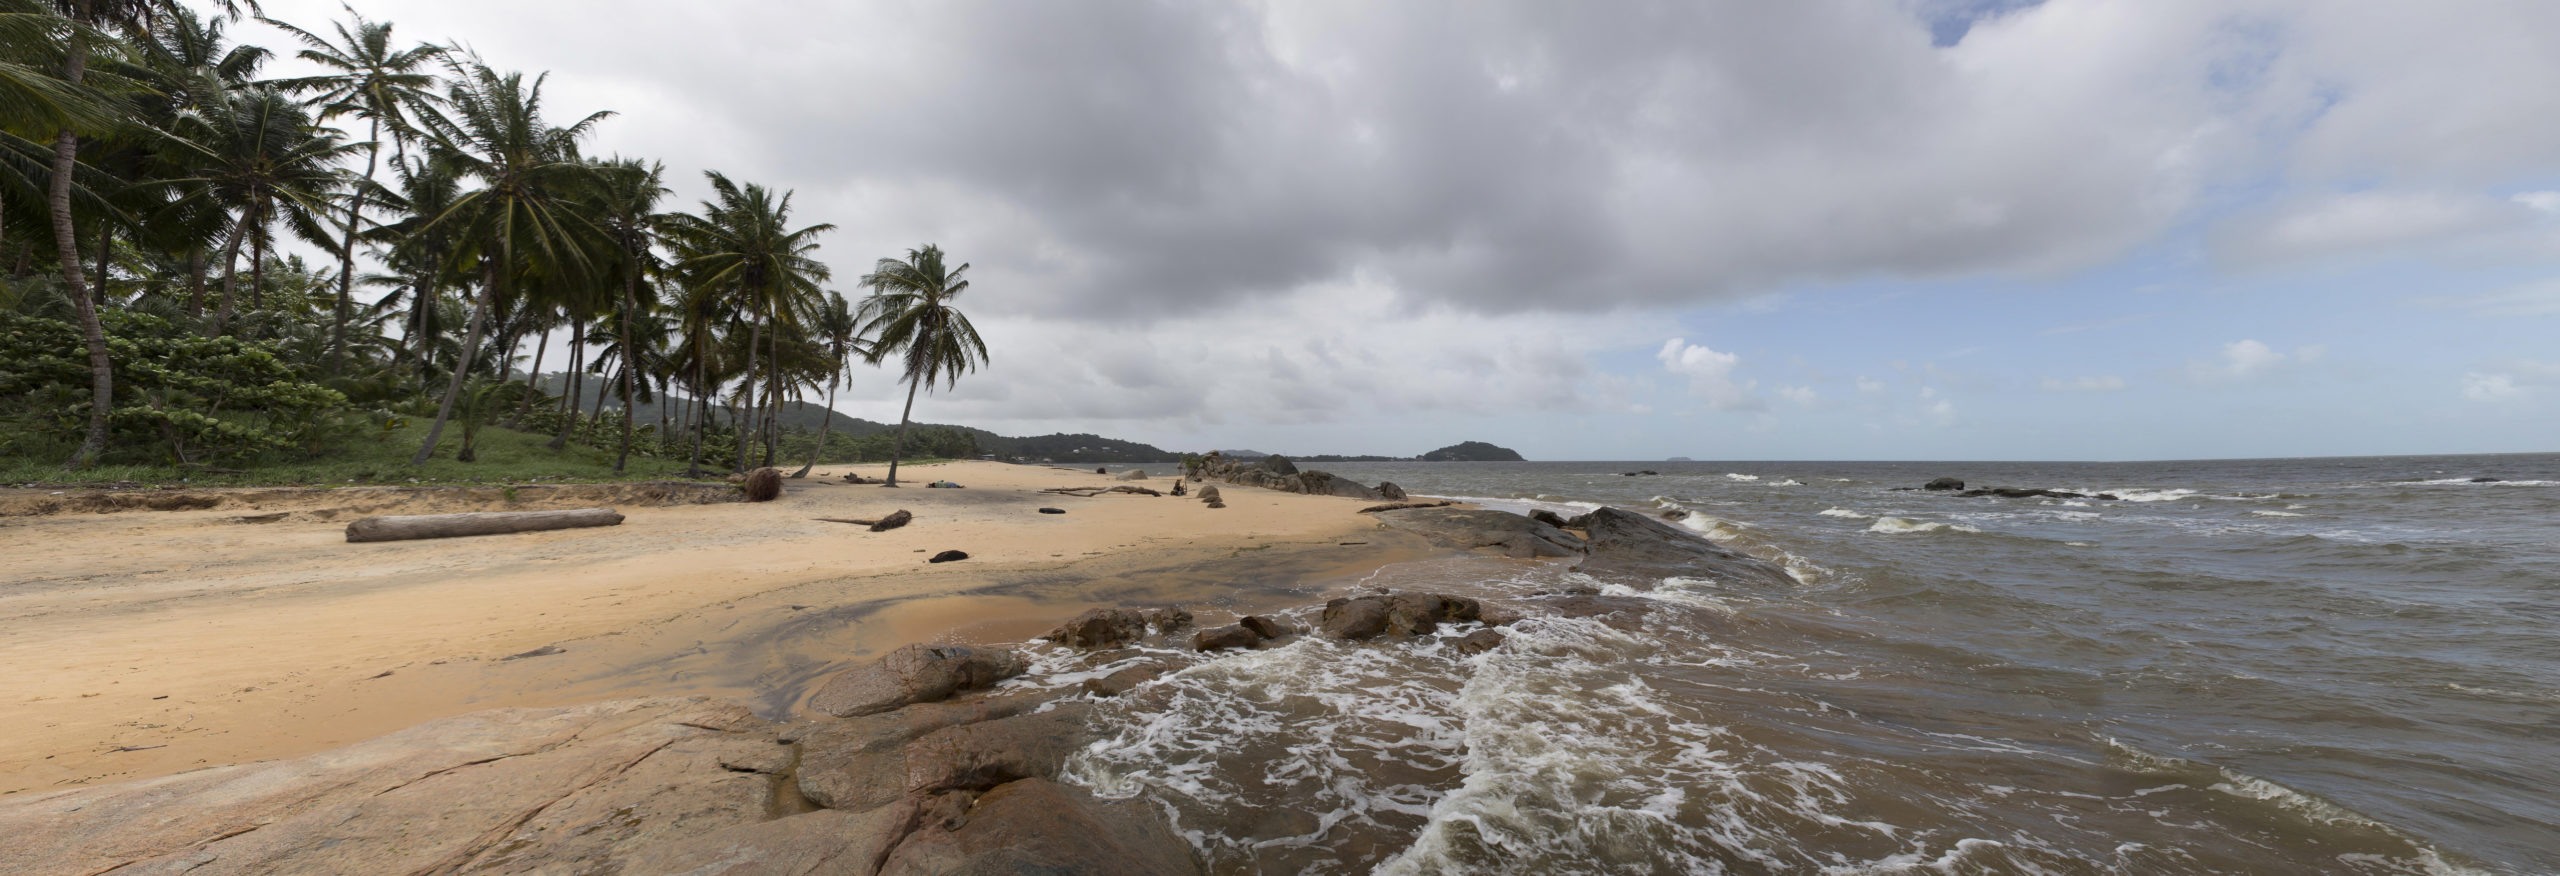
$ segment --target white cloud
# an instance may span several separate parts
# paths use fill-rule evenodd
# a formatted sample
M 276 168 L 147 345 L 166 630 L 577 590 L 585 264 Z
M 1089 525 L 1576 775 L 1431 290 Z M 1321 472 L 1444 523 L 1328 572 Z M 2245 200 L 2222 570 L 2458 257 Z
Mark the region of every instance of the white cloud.
M 1719 352 L 1703 345 L 1687 344 L 1684 338 L 1671 338 L 1656 353 L 1666 371 L 1688 378 L 1692 394 L 1704 398 L 1715 410 L 1749 410 L 1761 408 L 1764 403 L 1752 393 L 1757 381 L 1737 381 L 1733 373 L 1740 360 L 1736 354 Z
M 2126 381 L 2121 377 L 2110 375 L 2084 376 L 2072 379 L 2066 379 L 2050 376 L 2044 377 L 2040 384 L 2042 389 L 2049 392 L 2106 392 L 2122 390 L 2127 386 Z
M 1811 387 L 1788 385 L 1781 385 L 1774 387 L 1775 392 L 1782 398 L 1794 404 L 1801 406 L 1811 406 L 1819 402 L 1819 393 Z
M 2189 376 L 2198 382 L 2209 383 L 2241 382 L 2261 378 L 2296 365 L 2316 362 L 2325 356 L 2326 345 L 2306 345 L 2296 348 L 2290 356 L 2258 340 L 2244 339 L 2225 344 L 2218 358 L 2191 360 L 2188 366 Z
M 2513 375 L 2471 372 L 2465 374 L 2461 381 L 2461 394 L 2468 400 L 2487 403 L 2502 403 L 2517 400 L 2525 396 L 2527 392 L 2518 385 Z
M 2470 310 L 2481 315 L 2499 317 L 2560 315 L 2560 277 L 2515 285 L 2482 294 L 2465 296 L 2435 296 L 2418 299 L 2417 303 Z
M 2460 382 L 2462 396 L 2471 401 L 2487 403 L 2510 403 L 2525 400 L 2545 389 L 2560 388 L 2560 362 L 2547 362 L 2523 359 L 2511 359 L 2494 365 L 2495 371 L 2473 371 L 2465 373 Z
M 2230 223 L 2217 232 L 2217 250 L 2226 258 L 2242 264 L 2265 264 L 2384 253 L 2400 248 L 2482 237 L 2492 233 L 2522 231 L 2545 218 L 2521 199 L 2435 191 L 2361 191 L 2308 199 Z
M 1884 381 L 1862 376 L 1855 379 L 1855 386 L 1858 392 L 1863 395 L 1876 395 L 1884 393 L 1888 387 Z

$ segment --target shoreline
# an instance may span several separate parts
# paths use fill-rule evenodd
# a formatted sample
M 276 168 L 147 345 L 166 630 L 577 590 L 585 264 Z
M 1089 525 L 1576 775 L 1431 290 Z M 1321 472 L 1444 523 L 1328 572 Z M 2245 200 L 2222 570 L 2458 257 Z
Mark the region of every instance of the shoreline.
M 696 695 L 749 704 L 767 717 L 784 718 L 814 678 L 910 642 L 1020 642 L 1089 607 L 1178 603 L 1211 618 L 1298 603 L 1396 562 L 1446 554 L 1356 513 L 1363 501 L 1228 486 L 1230 509 L 1212 510 L 1186 499 L 1118 495 L 1087 499 L 1037 492 L 1044 487 L 1118 485 L 1114 478 L 1044 466 L 965 461 L 931 466 L 923 478 L 961 481 L 968 490 L 852 486 L 832 478 L 854 470 L 875 477 L 885 466 L 831 466 L 792 482 L 777 502 L 628 506 L 629 522 L 607 529 L 366 545 L 343 544 L 343 522 L 294 513 L 278 522 L 241 526 L 239 508 L 0 518 L 0 532 L 22 548 L 0 562 L 0 655 L 20 671 L 0 731 L 0 795 L 43 792 L 314 753 L 448 716 L 502 706 L 554 706 L 635 697 Z M 812 518 L 880 513 L 911 508 L 917 522 L 883 534 Z M 924 565 L 925 552 L 955 548 L 974 555 L 962 564 Z

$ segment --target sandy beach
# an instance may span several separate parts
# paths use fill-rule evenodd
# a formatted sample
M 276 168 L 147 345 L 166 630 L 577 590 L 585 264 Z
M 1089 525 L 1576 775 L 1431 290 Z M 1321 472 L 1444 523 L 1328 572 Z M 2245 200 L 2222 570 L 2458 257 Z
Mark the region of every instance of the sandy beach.
M 824 466 L 773 502 L 624 507 L 622 526 L 462 539 L 347 544 L 342 497 L 269 491 L 210 509 L 0 516 L 0 660 L 12 670 L 0 689 L 0 794 L 161 776 L 202 767 L 304 755 L 438 718 L 491 707 L 557 705 L 628 696 L 695 693 L 743 702 L 778 717 L 824 672 L 904 644 L 931 640 L 1020 641 L 1094 605 L 1182 604 L 1206 618 L 1286 604 L 1354 582 L 1384 564 L 1428 555 L 1431 550 L 1356 513 L 1367 501 L 1228 486 L 1225 510 L 1186 499 L 1120 494 L 1083 498 L 1038 492 L 1047 487 L 1117 485 L 1115 478 L 1045 466 L 967 462 L 903 468 L 901 489 L 843 484 L 846 471 L 878 477 L 885 466 Z M 885 533 L 817 518 L 872 518 L 900 508 L 914 512 L 913 524 Z M 965 562 L 927 565 L 926 556 L 952 548 L 971 554 Z M 251 524 L 242 518 L 283 511 L 283 519 Z M 940 478 L 967 489 L 923 489 Z

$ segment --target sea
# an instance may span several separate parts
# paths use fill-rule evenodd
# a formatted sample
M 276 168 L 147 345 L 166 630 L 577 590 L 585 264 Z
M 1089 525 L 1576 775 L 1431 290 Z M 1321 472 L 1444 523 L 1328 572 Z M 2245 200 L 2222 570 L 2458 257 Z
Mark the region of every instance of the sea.
M 1915 873 L 2560 874 L 2560 454 L 2102 463 L 1738 462 L 1361 463 L 1322 466 L 1341 475 L 1501 509 L 1687 511 L 1678 525 L 1786 568 L 1791 588 L 1676 576 L 1641 586 L 1601 583 L 1557 563 L 1466 557 L 1389 565 L 1356 586 L 1465 594 L 1529 608 L 1501 648 L 1470 655 L 1450 645 L 1474 625 L 1450 624 L 1436 636 L 1349 643 L 1302 635 L 1283 647 L 1207 658 L 1176 650 L 1145 655 L 1183 668 L 1103 707 L 1104 738 L 1070 762 L 1067 777 L 1100 795 L 1158 806 L 1216 873 Z M 1581 586 L 1644 601 L 1641 625 L 1536 615 L 1540 596 Z M 2116 499 L 1966 497 L 1906 489 L 1935 479 L 2112 494 Z M 1036 645 L 1040 684 L 1071 684 L 1122 665 Z

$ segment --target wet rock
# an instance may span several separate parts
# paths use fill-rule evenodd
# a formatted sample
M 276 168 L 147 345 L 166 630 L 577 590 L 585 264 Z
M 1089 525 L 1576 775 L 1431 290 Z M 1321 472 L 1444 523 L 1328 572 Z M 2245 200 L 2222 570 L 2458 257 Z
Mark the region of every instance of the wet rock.
M 1639 471 L 1622 472 L 1622 476 L 1636 477 L 1637 476 L 1658 476 L 1660 472 L 1652 470 L 1643 470 Z
M 1322 614 L 1320 627 L 1322 634 L 1330 638 L 1355 640 L 1374 637 L 1386 631 L 1389 621 L 1389 602 L 1384 596 L 1355 597 L 1329 600 Z
M 1167 632 L 1190 625 L 1194 619 L 1190 612 L 1180 607 L 1160 607 L 1141 610 L 1141 614 L 1147 624 L 1160 632 Z
M 1407 509 L 1379 513 L 1377 518 L 1391 527 L 1419 534 L 1431 540 L 1465 549 L 1493 551 L 1514 558 L 1570 557 L 1584 552 L 1585 540 L 1552 524 L 1508 512 L 1489 510 Z
M 1571 618 L 1596 618 L 1606 625 L 1622 631 L 1641 631 L 1644 627 L 1644 619 L 1652 604 L 1641 597 L 1596 595 L 1570 595 L 1548 601 L 1545 607 L 1556 615 Z
M 843 717 L 877 714 L 911 704 L 942 701 L 961 691 L 985 688 L 1024 671 L 1027 665 L 1021 655 L 1008 649 L 947 645 L 916 644 L 903 647 L 871 663 L 836 674 L 811 697 L 806 708 L 814 713 Z
M 1649 587 L 1663 578 L 1675 576 L 1711 579 L 1726 583 L 1775 588 L 1792 588 L 1795 581 L 1776 565 L 1721 546 L 1693 532 L 1646 516 L 1612 507 L 1604 507 L 1579 518 L 1588 534 L 1589 557 L 1577 569 L 1587 574 L 1640 587 Z
M 900 509 L 879 519 L 868 528 L 870 532 L 882 532 L 896 529 L 904 526 L 912 521 L 913 516 L 908 510 Z
M 1690 510 L 1679 508 L 1672 508 L 1664 511 L 1659 515 L 1662 519 L 1673 521 L 1678 521 L 1687 519 L 1691 514 Z
M 1407 500 L 1409 496 L 1405 490 L 1393 482 L 1382 481 L 1375 489 L 1378 494 L 1385 500 L 1399 502 Z
M 703 835 L 642 846 L 629 855 L 632 865 L 622 871 L 623 876 L 776 876 L 838 872 L 848 862 L 864 862 L 853 872 L 868 872 L 868 862 L 881 859 L 908 833 L 917 819 L 916 806 L 903 801 L 862 811 L 822 810 L 718 830 Z
M 1480 610 L 1479 621 L 1489 627 L 1510 626 L 1523 618 L 1522 614 L 1512 609 L 1495 606 L 1483 606 Z
M 963 790 L 981 791 L 1022 779 L 1054 777 L 1067 758 L 1091 740 L 1087 723 L 1091 706 L 1081 703 L 1064 703 L 1044 711 L 943 728 L 922 736 L 904 749 L 906 790 L 911 793 Z
M 1051 507 L 1043 507 L 1038 509 L 1038 513 L 1045 514 L 1063 514 L 1067 513 L 1063 509 Z
M 791 739 L 801 751 L 795 780 L 800 794 L 820 806 L 855 811 L 885 805 L 908 796 L 909 745 L 926 736 L 948 728 L 998 721 L 1032 712 L 1049 701 L 1045 695 L 1033 694 L 913 705 L 891 712 L 842 720 L 820 721 L 797 728 Z
M 1143 638 L 1149 625 L 1148 616 L 1138 611 L 1114 608 L 1098 608 L 1089 610 L 1051 631 L 1045 638 L 1062 645 L 1088 650 L 1119 647 Z
M 2469 479 L 2468 482 L 2473 483 L 2495 483 L 2504 482 L 2499 477 L 2474 477 Z
M 1193 640 L 1194 650 L 1204 652 L 1240 648 L 1252 648 L 1263 640 L 1263 636 L 1241 625 L 1232 624 L 1224 626 L 1202 629 L 1195 633 Z
M 1202 872 L 1190 849 L 1143 800 L 1102 801 L 1081 790 L 1042 779 L 1028 779 L 1004 784 L 978 798 L 965 823 L 953 830 L 930 824 L 909 835 L 882 863 L 879 876 L 922 876 L 926 874 L 1038 874 L 1042 876 L 1188 876 Z
M 1164 668 L 1151 664 L 1141 664 L 1120 669 L 1100 678 L 1086 680 L 1082 685 L 1083 691 L 1102 697 L 1116 697 L 1161 676 Z
M 1921 489 L 1929 491 L 1960 491 L 1966 488 L 1965 482 L 1959 479 L 1948 477 L 1940 477 L 1927 482 Z
M 2118 497 L 2111 494 L 2084 493 L 2075 491 L 2037 488 L 1993 487 L 1967 490 L 1957 493 L 1962 497 L 2040 498 L 2087 499 L 2114 500 Z
M 969 559 L 970 555 L 963 551 L 954 549 L 940 552 L 927 559 L 929 563 L 943 563 Z
M 1461 655 L 1471 655 L 1481 653 L 1500 646 L 1508 637 L 1500 631 L 1492 629 L 1480 629 L 1449 643 L 1450 647 Z
M 1552 511 L 1545 509 L 1534 509 L 1529 512 L 1528 516 L 1533 520 L 1560 528 L 1567 527 L 1567 520 L 1563 517 Z
M 1261 615 L 1249 615 L 1239 619 L 1238 625 L 1253 632 L 1264 639 L 1276 639 L 1296 632 L 1290 626 L 1276 619 Z

